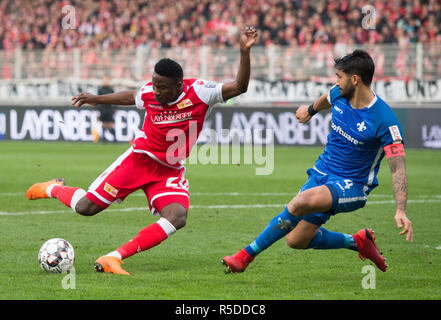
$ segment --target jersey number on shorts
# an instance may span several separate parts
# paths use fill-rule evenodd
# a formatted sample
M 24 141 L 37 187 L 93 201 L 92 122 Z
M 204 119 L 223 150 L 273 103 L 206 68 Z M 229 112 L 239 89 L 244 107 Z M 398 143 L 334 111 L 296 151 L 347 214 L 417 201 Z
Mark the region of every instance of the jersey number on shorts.
M 167 188 L 180 189 L 188 190 L 189 184 L 187 179 L 183 177 L 172 177 L 167 179 L 166 186 Z

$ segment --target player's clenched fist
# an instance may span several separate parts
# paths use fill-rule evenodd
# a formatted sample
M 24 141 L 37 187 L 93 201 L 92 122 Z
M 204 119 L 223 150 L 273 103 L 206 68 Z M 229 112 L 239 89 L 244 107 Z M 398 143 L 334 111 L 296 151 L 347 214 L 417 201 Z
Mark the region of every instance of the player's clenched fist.
M 296 117 L 300 123 L 304 123 L 308 122 L 311 118 L 311 117 L 308 111 L 308 106 L 304 105 L 302 105 L 297 109 L 296 113 Z
M 89 104 L 94 106 L 98 103 L 96 102 L 97 96 L 86 92 L 84 92 L 77 95 L 72 98 L 72 105 L 78 108 L 82 106 L 84 104 Z

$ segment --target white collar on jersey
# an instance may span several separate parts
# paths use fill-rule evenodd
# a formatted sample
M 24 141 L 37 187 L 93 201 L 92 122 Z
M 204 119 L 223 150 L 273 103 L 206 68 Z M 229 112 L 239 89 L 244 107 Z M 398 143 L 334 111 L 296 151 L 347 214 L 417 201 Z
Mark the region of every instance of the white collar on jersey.
M 183 91 L 180 95 L 175 101 L 167 103 L 168 105 L 172 105 L 175 104 L 182 99 L 185 95 L 187 90 L 187 86 L 185 86 Z

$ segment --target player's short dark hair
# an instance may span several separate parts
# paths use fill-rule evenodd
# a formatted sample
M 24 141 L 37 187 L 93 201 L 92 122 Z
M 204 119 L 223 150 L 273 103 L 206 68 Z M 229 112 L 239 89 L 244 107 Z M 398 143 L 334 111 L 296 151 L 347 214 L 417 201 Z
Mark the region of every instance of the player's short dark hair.
M 365 51 L 361 50 L 354 50 L 353 52 L 341 58 L 334 59 L 335 64 L 335 68 L 342 71 L 347 74 L 360 76 L 360 77 L 365 85 L 371 85 L 372 81 L 375 70 L 375 66 L 373 60 L 369 54 Z
M 183 79 L 183 70 L 179 63 L 171 59 L 167 58 L 164 58 L 160 60 L 155 64 L 154 70 L 158 75 L 166 77 L 171 78 L 177 81 L 182 81 Z

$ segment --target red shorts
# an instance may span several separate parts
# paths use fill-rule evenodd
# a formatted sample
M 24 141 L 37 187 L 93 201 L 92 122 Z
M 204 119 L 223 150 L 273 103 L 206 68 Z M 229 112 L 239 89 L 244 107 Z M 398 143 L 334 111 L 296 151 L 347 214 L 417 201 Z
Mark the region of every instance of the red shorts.
M 148 200 L 150 209 L 153 214 L 158 215 L 163 207 L 172 203 L 180 203 L 188 213 L 189 201 L 189 185 L 188 180 L 184 177 L 185 173 L 185 167 L 177 168 L 168 167 L 160 163 L 143 153 L 134 152 L 132 146 L 111 165 L 91 184 L 86 195 L 87 198 L 104 209 L 114 202 L 121 202 L 131 193 L 142 188 Z

